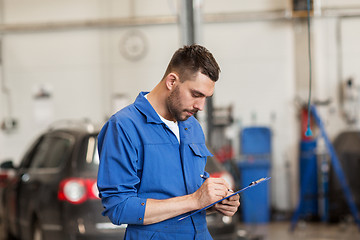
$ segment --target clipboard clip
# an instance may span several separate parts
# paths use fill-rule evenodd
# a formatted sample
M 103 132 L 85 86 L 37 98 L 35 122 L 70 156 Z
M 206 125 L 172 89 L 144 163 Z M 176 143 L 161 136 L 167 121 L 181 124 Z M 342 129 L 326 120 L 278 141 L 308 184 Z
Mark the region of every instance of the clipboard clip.
M 262 178 L 260 179 L 259 179 L 250 183 L 249 186 L 255 185 L 263 181 L 267 181 L 269 179 L 267 178 Z

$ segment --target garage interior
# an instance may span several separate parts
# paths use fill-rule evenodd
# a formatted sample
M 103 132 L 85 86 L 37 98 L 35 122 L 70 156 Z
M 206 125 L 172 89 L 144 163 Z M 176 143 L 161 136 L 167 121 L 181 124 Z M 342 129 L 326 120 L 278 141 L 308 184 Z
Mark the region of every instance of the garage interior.
M 149 91 L 159 82 L 174 51 L 185 45 L 195 43 L 203 45 L 211 51 L 221 67 L 220 79 L 216 84 L 214 95 L 207 102 L 206 109 L 196 115 L 203 128 L 208 146 L 217 162 L 232 175 L 238 189 L 262 177 L 272 177 L 269 181 L 241 197 L 236 234 L 237 239 L 356 239 L 360 238 L 360 57 L 360 2 L 356 0 L 222 0 L 34 0 L 0 0 L 0 164 L 11 161 L 17 167 L 30 144 L 55 121 L 85 119 L 101 126 L 113 114 L 134 101 L 140 91 Z M 310 123 L 312 135 L 305 134 Z M 7 173 L 6 166 L 0 172 L 4 177 Z M 262 206 L 261 212 L 255 210 Z

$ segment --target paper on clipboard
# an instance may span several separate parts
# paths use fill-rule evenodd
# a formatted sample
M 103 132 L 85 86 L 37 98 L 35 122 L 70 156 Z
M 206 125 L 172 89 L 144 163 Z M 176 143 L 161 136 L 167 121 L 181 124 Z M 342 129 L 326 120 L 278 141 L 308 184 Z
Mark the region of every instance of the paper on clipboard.
M 267 178 L 262 178 L 258 180 L 251 183 L 250 185 L 239 190 L 226 197 L 219 200 L 207 206 L 192 213 L 179 219 L 178 218 L 178 222 L 183 220 L 191 216 L 207 209 L 220 202 L 244 191 L 255 186 L 256 186 L 261 183 L 264 182 L 268 181 L 271 177 L 265 177 Z

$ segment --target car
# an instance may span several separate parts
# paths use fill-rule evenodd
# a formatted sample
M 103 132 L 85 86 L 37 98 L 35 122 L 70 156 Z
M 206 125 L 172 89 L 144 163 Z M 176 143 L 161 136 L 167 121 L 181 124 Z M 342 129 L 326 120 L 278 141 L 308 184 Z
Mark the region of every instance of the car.
M 88 240 L 95 239 L 120 239 L 124 236 L 126 225 L 115 226 L 108 219 L 100 214 L 104 210 L 98 195 L 96 180 L 99 160 L 97 150 L 97 138 L 98 130 L 87 121 L 61 121 L 52 125 L 36 139 L 24 156 L 19 166 L 13 169 L 11 162 L 3 162 L 3 169 L 6 165 L 9 171 L 15 171 L 12 177 L 7 177 L 2 192 L 2 226 L 6 237 L 10 238 L 14 237 L 24 240 L 39 240 L 46 239 L 57 240 L 75 239 L 79 240 L 84 239 Z
M 5 187 L 6 186 L 7 186 L 9 180 L 14 173 L 14 168 L 11 161 L 7 160 L 4 160 L 0 162 L 4 162 L 0 167 L 0 239 L 4 239 L 5 237 L 5 235 L 4 224 L 2 224 L 3 220 L 2 216 L 4 216 L 5 212 L 5 210 L 3 206 L 3 194 Z
M 61 121 L 53 124 L 33 142 L 25 154 L 18 167 L 14 167 L 11 161 L 1 163 L 2 170 L 0 204 L 2 232 L 8 240 L 14 238 L 25 240 L 63 240 L 122 239 L 127 225 L 123 224 L 119 226 L 111 223 L 108 218 L 101 215 L 103 208 L 98 195 L 96 180 L 99 161 L 97 149 L 97 136 L 101 127 L 92 125 L 89 121 Z M 209 230 L 215 240 L 226 239 L 235 239 L 236 227 L 238 216 L 229 217 L 215 213 L 207 216 Z M 215 158 L 209 157 L 206 168 L 211 177 L 221 177 L 228 181 L 231 187 L 234 188 L 234 181 L 232 177 Z

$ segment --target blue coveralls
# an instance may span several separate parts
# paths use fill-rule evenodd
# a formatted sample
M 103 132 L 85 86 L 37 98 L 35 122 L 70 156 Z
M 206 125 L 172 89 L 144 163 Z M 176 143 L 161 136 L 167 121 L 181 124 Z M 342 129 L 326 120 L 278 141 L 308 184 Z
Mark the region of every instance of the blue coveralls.
M 103 215 L 107 216 L 115 225 L 128 224 L 125 239 L 164 239 L 168 240 L 175 239 L 212 239 L 206 226 L 205 211 L 179 222 L 176 221 L 183 215 L 157 223 L 149 225 L 143 225 L 146 202 L 148 198 L 157 199 L 165 199 L 190 194 L 196 191 L 204 181 L 200 176 L 202 174 L 209 175 L 204 171 L 207 157 L 211 155 L 205 144 L 205 138 L 200 125 L 195 118 L 191 117 L 185 121 L 179 121 L 180 143 L 173 132 L 161 121 L 158 115 L 145 97 L 146 92 L 141 92 L 134 103 L 114 114 L 103 127 L 98 137 L 98 146 L 100 161 L 98 176 L 98 186 L 102 203 L 105 209 Z

